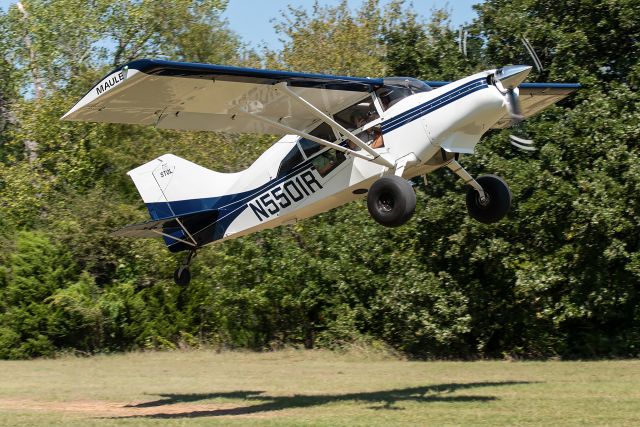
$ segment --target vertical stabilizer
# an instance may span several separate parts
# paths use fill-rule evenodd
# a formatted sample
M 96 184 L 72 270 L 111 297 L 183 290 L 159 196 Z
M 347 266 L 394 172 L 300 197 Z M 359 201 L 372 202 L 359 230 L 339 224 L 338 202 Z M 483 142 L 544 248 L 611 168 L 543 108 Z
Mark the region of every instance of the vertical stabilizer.
M 216 172 L 203 167 L 171 154 L 166 154 L 128 172 L 148 209 L 153 221 L 165 218 L 186 215 L 212 208 L 212 201 L 226 194 L 237 180 L 240 173 L 229 174 Z

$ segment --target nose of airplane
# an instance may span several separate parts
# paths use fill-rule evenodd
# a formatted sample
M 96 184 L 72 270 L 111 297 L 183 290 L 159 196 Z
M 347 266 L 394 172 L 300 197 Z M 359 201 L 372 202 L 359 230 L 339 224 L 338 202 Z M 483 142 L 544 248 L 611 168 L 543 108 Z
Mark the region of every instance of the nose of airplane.
M 523 82 L 531 70 L 533 66 L 521 65 L 514 65 L 510 66 L 506 66 L 496 70 L 495 75 L 496 80 L 500 81 L 503 87 L 507 89 L 512 89 L 516 87 Z

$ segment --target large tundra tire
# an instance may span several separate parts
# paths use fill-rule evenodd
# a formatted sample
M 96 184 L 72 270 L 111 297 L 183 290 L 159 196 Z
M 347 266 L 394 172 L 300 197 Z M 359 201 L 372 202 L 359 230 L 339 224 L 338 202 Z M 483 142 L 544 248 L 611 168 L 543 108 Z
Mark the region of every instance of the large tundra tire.
M 406 223 L 412 216 L 415 210 L 416 204 L 416 195 L 410 183 L 406 180 L 398 176 L 393 175 L 383 177 L 377 180 L 371 187 L 368 193 L 367 204 L 369 212 L 373 219 L 380 224 L 387 227 L 397 227 Z
M 494 223 L 499 221 L 506 216 L 511 206 L 512 196 L 510 189 L 503 179 L 494 175 L 485 175 L 476 179 L 485 192 L 487 198 L 483 203 L 480 199 L 480 195 L 473 187 L 469 187 L 466 198 L 466 203 L 469 215 L 476 220 L 483 223 L 488 224 Z

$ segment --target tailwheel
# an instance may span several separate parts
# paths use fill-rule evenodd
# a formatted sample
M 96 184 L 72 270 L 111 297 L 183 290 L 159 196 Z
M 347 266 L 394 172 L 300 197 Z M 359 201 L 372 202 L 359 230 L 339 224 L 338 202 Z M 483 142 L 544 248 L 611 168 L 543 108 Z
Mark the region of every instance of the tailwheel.
M 190 283 L 191 277 L 189 266 L 193 258 L 196 254 L 196 250 L 191 250 L 185 258 L 180 266 L 178 266 L 174 272 L 174 281 L 177 285 L 182 286 L 186 286 Z
M 375 221 L 384 226 L 389 227 L 397 227 L 406 223 L 412 216 L 415 210 L 416 204 L 416 195 L 410 183 L 406 180 L 396 175 L 381 177 L 371 187 L 368 193 L 367 204 L 370 214 Z
M 177 285 L 182 286 L 186 286 L 190 283 L 191 277 L 189 267 L 181 266 L 179 266 L 174 272 L 174 281 Z
M 485 175 L 476 179 L 477 183 L 481 186 L 484 192 L 484 196 L 475 188 L 469 187 L 466 198 L 466 204 L 470 216 L 480 222 L 488 224 L 500 221 L 508 212 L 511 206 L 512 194 L 506 182 L 500 177 L 493 175 Z

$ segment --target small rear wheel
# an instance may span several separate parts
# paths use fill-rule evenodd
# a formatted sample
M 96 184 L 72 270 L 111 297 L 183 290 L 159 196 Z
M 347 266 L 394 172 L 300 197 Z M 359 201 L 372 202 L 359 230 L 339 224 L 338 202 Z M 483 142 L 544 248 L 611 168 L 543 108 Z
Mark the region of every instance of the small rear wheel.
M 368 209 L 373 219 L 380 224 L 387 227 L 397 227 L 406 223 L 412 216 L 415 210 L 416 204 L 416 195 L 410 183 L 406 180 L 398 176 L 393 175 L 383 177 L 377 180 L 371 187 L 368 193 L 367 202 Z
M 511 206 L 512 194 L 506 182 L 500 177 L 493 175 L 485 175 L 475 179 L 485 192 L 486 200 L 482 201 L 478 192 L 472 186 L 468 189 L 466 197 L 466 204 L 470 216 L 480 222 L 488 224 L 500 221 L 508 212 Z
M 190 282 L 191 277 L 189 268 L 184 266 L 179 266 L 174 272 L 174 281 L 177 285 L 182 286 L 187 286 Z

